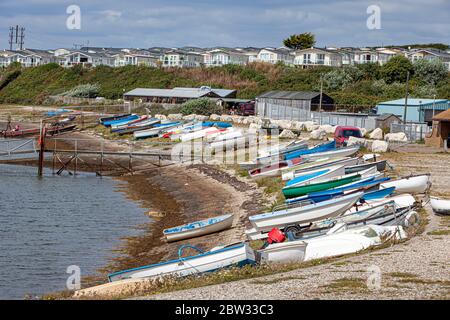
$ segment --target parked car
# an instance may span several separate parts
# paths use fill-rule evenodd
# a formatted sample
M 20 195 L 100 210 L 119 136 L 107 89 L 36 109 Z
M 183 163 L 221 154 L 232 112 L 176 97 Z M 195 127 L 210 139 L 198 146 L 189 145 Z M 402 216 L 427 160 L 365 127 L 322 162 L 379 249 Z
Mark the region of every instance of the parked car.
M 356 127 L 348 126 L 337 126 L 334 134 L 334 138 L 337 146 L 345 146 L 347 143 L 348 139 L 352 136 L 358 138 L 362 138 L 362 134 L 360 129 Z
M 254 116 L 255 114 L 255 102 L 250 102 L 248 103 L 243 103 L 239 104 L 238 109 L 237 107 L 236 112 L 238 115 L 247 116 Z

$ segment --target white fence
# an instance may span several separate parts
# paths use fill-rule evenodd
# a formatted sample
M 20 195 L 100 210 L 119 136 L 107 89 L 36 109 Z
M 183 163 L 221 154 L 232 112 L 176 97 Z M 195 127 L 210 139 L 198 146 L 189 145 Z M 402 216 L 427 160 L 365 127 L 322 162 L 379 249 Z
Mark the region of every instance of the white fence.
M 423 123 L 415 123 L 397 124 L 393 123 L 390 128 L 390 132 L 393 133 L 404 132 L 406 135 L 409 141 L 417 141 L 424 140 L 427 134 L 430 133 L 431 129 L 427 124 Z

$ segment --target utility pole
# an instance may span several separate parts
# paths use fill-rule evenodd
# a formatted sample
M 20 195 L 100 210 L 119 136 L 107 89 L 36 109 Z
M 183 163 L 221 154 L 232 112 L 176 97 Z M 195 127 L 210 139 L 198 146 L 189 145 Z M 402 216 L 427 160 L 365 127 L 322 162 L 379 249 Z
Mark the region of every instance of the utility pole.
M 321 112 L 322 108 L 322 104 L 323 88 L 323 76 L 321 73 L 320 78 L 320 97 L 319 108 L 319 112 Z
M 20 29 L 19 44 L 18 42 L 20 50 L 23 50 L 24 46 L 24 41 L 25 33 L 24 35 L 25 29 L 26 28 L 22 27 Z
M 11 27 L 9 29 L 9 39 L 10 51 L 14 50 L 13 49 L 13 45 L 14 41 L 13 43 L 14 35 L 14 29 L 15 28 Z
M 403 122 L 406 123 L 407 111 L 408 104 L 409 88 L 409 83 L 410 73 L 409 71 L 407 72 L 406 87 L 405 100 L 404 111 Z

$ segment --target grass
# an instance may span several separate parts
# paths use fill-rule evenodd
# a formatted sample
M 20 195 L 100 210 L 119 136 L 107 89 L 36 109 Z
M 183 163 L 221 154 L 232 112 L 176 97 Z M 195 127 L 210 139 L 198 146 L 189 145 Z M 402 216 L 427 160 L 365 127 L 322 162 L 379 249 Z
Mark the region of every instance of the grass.
M 432 231 L 427 233 L 428 235 L 437 236 L 450 235 L 450 230 L 434 230 L 436 231 Z
M 339 292 L 346 291 L 350 291 L 350 293 L 358 293 L 362 291 L 366 291 L 368 288 L 365 280 L 360 278 L 349 278 L 345 277 L 347 278 L 342 278 L 334 280 L 330 283 L 330 284 L 319 287 L 325 289 L 325 292 L 330 293 L 338 291 Z
M 418 276 L 416 275 L 411 273 L 401 272 L 392 272 L 387 274 L 388 276 L 398 278 L 415 278 Z
M 274 284 L 287 281 L 296 280 L 304 280 L 305 278 L 306 277 L 289 276 L 287 277 L 278 277 L 273 279 L 267 280 L 255 280 L 250 283 L 257 284 L 264 284 L 262 285 L 269 284 Z

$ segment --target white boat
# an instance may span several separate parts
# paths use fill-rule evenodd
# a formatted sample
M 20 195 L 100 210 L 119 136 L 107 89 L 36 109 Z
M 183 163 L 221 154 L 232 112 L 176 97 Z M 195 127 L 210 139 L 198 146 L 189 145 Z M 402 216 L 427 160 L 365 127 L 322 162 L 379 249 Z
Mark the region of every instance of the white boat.
M 243 136 L 241 131 L 235 130 L 237 131 L 233 131 L 222 134 L 214 138 L 214 140 L 210 143 L 210 147 L 213 149 L 220 148 L 227 148 L 233 146 L 245 146 L 245 137 Z
M 303 205 L 283 205 L 285 209 L 252 216 L 249 219 L 253 227 L 252 229 L 246 231 L 247 236 L 252 240 L 261 238 L 263 232 L 269 231 L 273 228 L 278 228 L 283 229 L 289 227 L 293 227 L 341 215 L 353 206 L 361 197 L 365 193 L 361 192 L 355 193 L 335 198 L 317 203 Z
M 233 222 L 233 216 L 234 215 L 230 214 L 225 215 L 194 222 L 180 226 L 167 229 L 164 230 L 163 233 L 169 243 L 170 242 L 182 240 L 201 236 L 221 231 L 227 229 L 231 227 Z
M 359 146 L 354 146 L 356 147 L 346 147 L 335 149 L 334 150 L 315 153 L 309 154 L 302 156 L 303 158 L 308 159 L 315 159 L 327 157 L 331 158 L 344 157 L 348 157 L 352 156 L 358 152 L 360 148 Z
M 359 252 L 368 248 L 379 245 L 390 239 L 404 239 L 408 237 L 401 226 L 385 226 L 369 225 L 357 228 L 346 230 L 345 224 L 338 226 L 325 235 L 309 239 L 301 240 L 297 240 L 271 244 L 262 250 L 258 250 L 258 254 L 261 263 L 268 262 L 283 263 L 296 261 L 297 262 L 326 258 Z
M 159 126 L 149 129 L 145 130 L 137 131 L 133 133 L 135 139 L 146 138 L 155 137 L 159 135 L 159 133 L 166 129 L 172 128 L 177 126 L 180 123 L 169 123 L 165 124 L 162 124 Z
M 380 189 L 384 188 L 395 187 L 395 192 L 400 194 L 405 193 L 417 194 L 424 193 L 431 187 L 430 174 L 425 174 L 423 175 L 418 175 L 390 181 L 380 184 Z
M 254 250 L 246 243 L 240 243 L 227 246 L 214 248 L 207 252 L 203 252 L 198 248 L 191 246 L 182 246 L 178 252 L 179 258 L 177 259 L 113 273 L 107 276 L 110 282 L 126 279 L 147 278 L 171 276 L 180 277 L 210 272 L 233 266 L 241 266 L 255 263 L 255 257 Z M 182 257 L 183 251 L 186 248 L 197 249 L 200 253 L 194 256 Z
M 450 214 L 450 200 L 441 199 L 436 197 L 430 197 L 430 203 L 432 208 L 435 213 L 444 214 Z
M 326 168 L 331 167 L 337 165 L 351 166 L 359 164 L 360 159 L 356 157 L 352 158 L 347 157 L 345 158 L 328 158 L 318 159 L 293 168 L 290 170 L 283 170 L 282 176 L 282 180 L 286 181 L 287 180 L 291 180 L 307 171 Z
M 263 164 L 274 161 L 279 160 L 282 155 L 294 151 L 307 149 L 308 147 L 307 141 L 301 140 L 296 140 L 286 145 L 279 145 L 261 150 L 258 151 L 258 157 L 255 159 L 257 163 Z
M 209 127 L 207 128 L 188 133 L 184 134 L 180 136 L 180 140 L 183 142 L 191 141 L 192 140 L 205 138 L 207 139 L 211 139 L 221 134 L 221 133 L 225 133 L 230 132 L 234 130 L 233 128 L 222 129 L 214 127 Z
M 391 197 L 378 200 L 368 200 L 363 203 L 351 208 L 342 215 L 352 214 L 358 211 L 364 211 L 369 209 L 374 208 L 380 205 L 385 205 L 393 201 L 395 202 L 395 208 L 398 210 L 413 207 L 416 201 L 412 195 L 408 194 L 404 194 Z
M 324 181 L 336 177 L 345 175 L 345 166 L 341 165 L 338 165 L 330 167 L 312 170 L 303 172 L 299 174 L 293 179 L 286 183 L 286 187 L 291 187 L 305 185 L 310 183 L 314 183 Z

